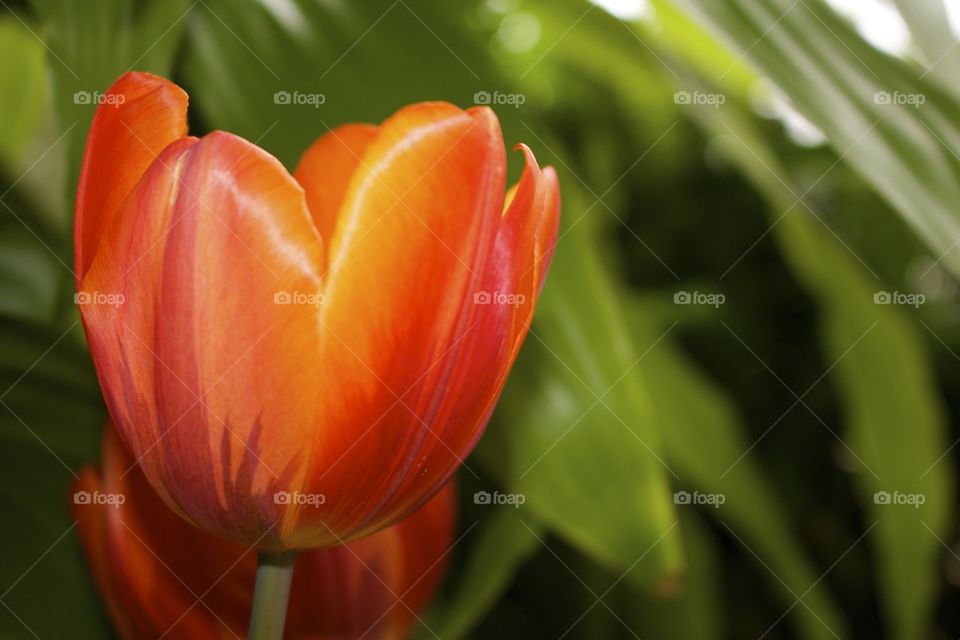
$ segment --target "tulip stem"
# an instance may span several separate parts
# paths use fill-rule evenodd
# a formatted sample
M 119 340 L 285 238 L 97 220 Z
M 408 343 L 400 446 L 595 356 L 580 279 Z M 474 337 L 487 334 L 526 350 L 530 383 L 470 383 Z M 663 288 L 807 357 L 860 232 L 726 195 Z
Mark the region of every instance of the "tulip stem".
M 283 633 L 291 584 L 297 552 L 292 551 L 280 553 L 259 552 L 258 565 L 248 635 L 248 640 L 281 640 Z

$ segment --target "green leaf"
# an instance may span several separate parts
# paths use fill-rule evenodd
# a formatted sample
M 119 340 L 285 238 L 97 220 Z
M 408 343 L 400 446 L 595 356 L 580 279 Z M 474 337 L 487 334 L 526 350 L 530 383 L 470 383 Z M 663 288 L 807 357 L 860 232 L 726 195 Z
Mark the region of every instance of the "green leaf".
M 542 528 L 536 521 L 524 516 L 524 512 L 512 506 L 504 506 L 496 509 L 494 513 L 477 526 L 470 549 L 470 554 L 463 572 L 459 575 L 452 594 L 442 601 L 433 605 L 434 616 L 428 616 L 427 625 L 437 636 L 453 640 L 465 637 L 481 619 L 484 613 L 494 605 L 509 586 L 517 569 L 540 548 L 538 537 L 542 535 Z M 430 632 L 424 632 L 421 637 L 434 637 Z
M 944 453 L 949 447 L 947 428 L 930 361 L 917 325 L 898 304 L 875 304 L 875 295 L 882 294 L 881 284 L 868 275 L 855 256 L 817 218 L 813 210 L 792 209 L 803 191 L 795 186 L 747 119 L 725 112 L 722 125 L 714 120 L 714 131 L 734 134 L 734 141 L 728 138 L 727 151 L 767 198 L 771 217 L 790 210 L 772 230 L 794 271 L 816 299 L 820 310 L 824 345 L 828 360 L 837 365 L 829 371 L 839 390 L 850 451 L 862 468 L 854 475 L 869 515 L 867 538 L 876 551 L 884 609 L 891 627 L 891 638 L 918 638 L 929 634 L 938 594 L 940 563 L 953 522 L 953 466 Z M 922 505 L 887 504 L 883 495 L 895 503 L 899 496 L 921 496 Z
M 725 501 L 719 508 L 706 510 L 744 549 L 746 556 L 758 558 L 774 587 L 798 625 L 801 637 L 825 639 L 846 636 L 841 615 L 794 533 L 795 525 L 784 511 L 775 491 L 763 470 L 749 454 L 749 447 L 738 415 L 723 392 L 699 370 L 668 338 L 647 353 L 642 364 L 650 395 L 654 400 L 654 416 L 664 435 L 669 463 L 676 467 L 686 491 L 724 495 Z M 649 317 L 638 298 L 634 298 L 628 310 L 632 331 L 638 343 L 650 342 L 663 334 L 663 325 Z M 804 606 L 796 605 L 802 595 Z
M 711 0 L 681 0 L 681 5 L 703 19 L 736 52 L 776 83 L 788 96 L 798 110 L 822 130 L 838 153 L 917 230 L 934 252 L 954 274 L 960 274 L 960 247 L 953 242 L 960 234 L 960 216 L 955 205 L 960 199 L 960 128 L 955 117 L 959 105 L 953 96 L 925 77 L 924 71 L 874 50 L 820 0 L 733 0 L 724 3 Z
M 197 7 L 184 60 L 184 69 L 193 102 L 207 126 L 229 130 L 267 148 L 290 168 L 315 139 L 335 126 L 349 122 L 379 122 L 405 104 L 440 98 L 467 107 L 484 85 L 479 78 L 495 78 L 484 48 L 474 33 L 464 28 L 461 15 L 427 2 L 316 3 L 299 0 L 288 2 L 284 12 L 272 10 L 267 2 L 252 7 L 232 0 L 210 0 Z M 277 92 L 320 96 L 312 102 L 283 104 L 274 99 Z M 383 55 L 403 50 L 403 55 Z
M 924 73 L 939 81 L 946 90 L 954 92 L 955 97 L 960 91 L 960 84 L 957 80 L 960 69 L 960 50 L 956 45 L 957 40 L 951 31 L 945 1 L 894 0 L 894 4 L 907 24 L 913 36 L 913 44 L 920 49 L 924 57 L 924 63 L 927 69 Z
M 672 640 L 676 638 L 695 638 L 699 640 L 719 640 L 724 637 L 723 592 L 720 562 L 722 551 L 706 525 L 705 520 L 692 511 L 681 512 L 679 529 L 682 533 L 683 546 L 688 558 L 687 569 L 681 581 L 666 594 L 653 594 L 638 590 L 629 584 L 625 590 L 631 602 L 624 609 L 635 626 L 638 636 L 647 640 Z
M 70 271 L 57 261 L 65 250 L 62 208 L 58 200 L 50 198 L 51 185 L 57 185 L 58 134 L 52 134 L 52 118 L 46 71 L 44 43 L 25 24 L 13 15 L 0 19 L 0 122 L 5 123 L 0 133 L 0 313 L 47 322 L 54 317 L 59 284 Z
M 816 582 L 820 573 L 793 531 L 796 527 L 771 488 L 766 472 L 750 457 L 739 460 L 748 448 L 745 428 L 723 392 L 691 363 L 669 334 L 669 326 L 639 298 L 627 300 L 627 309 L 632 339 L 644 356 L 638 367 L 649 402 L 645 419 L 653 421 L 666 449 L 660 454 L 675 471 L 682 486 L 705 493 L 722 493 L 730 499 L 719 512 L 709 509 L 709 515 L 720 519 L 722 528 L 731 535 L 749 559 L 759 555 L 758 569 L 766 575 L 800 630 L 801 637 L 828 639 L 844 631 L 844 621 L 825 584 Z M 611 17 L 599 12 L 576 11 L 567 3 L 560 3 L 566 16 L 583 17 L 559 46 L 576 66 L 602 67 L 606 83 L 617 86 L 631 110 L 646 90 L 648 67 L 690 74 L 659 48 L 647 65 L 641 58 L 649 54 L 647 34 L 636 35 L 623 25 L 611 25 Z M 715 42 L 689 36 L 678 40 L 686 46 L 695 43 L 698 67 L 704 74 L 733 68 L 727 77 L 735 87 L 749 88 L 752 78 L 738 69 L 730 55 L 718 55 Z M 558 380 L 549 400 L 542 400 L 517 386 L 515 406 L 526 409 L 527 421 L 537 424 L 552 416 L 544 408 L 570 394 Z M 674 45 L 686 28 L 685 17 L 669 9 L 663 16 L 658 6 L 658 25 L 664 29 L 660 37 Z M 495 451 L 497 465 L 502 465 L 505 448 L 492 439 L 485 444 Z M 596 443 L 579 442 L 580 455 L 595 450 Z M 589 41 L 592 54 L 588 60 L 575 59 Z M 510 415 L 508 426 L 512 433 L 525 422 Z M 645 112 L 638 119 L 637 126 L 651 126 Z M 566 289 L 572 275 L 557 276 L 555 271 L 550 278 L 562 278 Z M 571 451 L 571 467 L 577 452 Z M 670 115 L 658 117 L 669 123 Z M 581 292 L 574 288 L 571 299 Z M 796 604 L 802 594 L 804 605 Z M 584 481 L 591 488 L 596 483 Z
M 650 396 L 634 372 L 647 350 L 654 350 L 659 336 L 631 339 L 623 322 L 620 310 L 587 236 L 574 229 L 561 240 L 538 308 L 536 320 L 496 413 L 496 425 L 481 444 L 481 461 L 507 487 L 526 496 L 526 508 L 558 535 L 611 570 L 634 568 L 630 578 L 648 587 L 670 580 L 683 567 L 668 477 L 672 472 L 663 459 L 660 426 L 650 411 Z M 571 181 L 567 181 L 568 211 L 582 211 Z
M 27 147 L 37 132 L 47 91 L 45 80 L 44 52 L 43 43 L 29 31 L 28 27 L 14 17 L 0 18 L 0 86 L 3 90 L 4 100 L 0 101 L 0 120 L 4 125 L 0 132 L 0 164 L 10 170 L 18 166 Z
M 61 131 L 68 132 L 67 145 L 70 162 L 66 187 L 68 200 L 73 202 L 83 149 L 98 98 L 120 75 L 131 70 L 147 71 L 166 76 L 170 75 L 173 57 L 190 12 L 198 3 L 189 4 L 189 0 L 149 0 L 142 2 L 131 0 L 100 0 L 88 3 L 78 3 L 71 0 L 30 0 L 43 25 L 48 55 L 47 64 L 54 77 L 55 100 Z
M 62 284 L 68 281 L 72 282 L 72 273 L 60 256 L 67 251 L 66 239 L 62 231 L 52 228 L 34 206 L 25 199 L 20 189 L 14 187 L 4 198 L 0 198 L 0 314 L 45 322 L 50 321 L 56 314 L 57 309 L 64 306 Z M 8 88 L 0 86 L 0 93 L 6 93 Z M 0 179 L 0 185 L 9 184 L 6 180 Z
M 866 529 L 878 559 L 883 605 L 895 638 L 927 636 L 937 596 L 939 565 L 951 518 L 953 465 L 942 454 L 949 448 L 948 435 L 932 368 L 917 326 L 900 306 L 875 304 L 874 296 L 885 288 L 867 274 L 868 268 L 797 194 L 804 192 L 782 167 L 746 113 L 747 92 L 738 84 L 719 82 L 698 63 L 700 54 L 693 52 L 692 60 L 674 64 L 688 81 L 691 75 L 737 101 L 719 109 L 691 107 L 686 111 L 724 143 L 722 147 L 768 200 L 773 233 L 793 270 L 815 298 L 820 308 L 824 347 L 842 402 L 851 454 L 862 465 L 855 478 L 870 516 Z M 867 134 L 864 141 L 889 147 L 875 158 L 851 151 L 848 156 L 875 183 L 889 178 L 883 154 L 902 154 L 898 162 L 910 162 L 894 118 L 913 128 L 928 123 L 924 132 L 939 138 L 932 124 L 942 106 L 951 100 L 935 92 L 930 111 L 864 103 L 864 85 L 871 85 L 870 67 L 897 81 L 902 77 L 902 63 L 882 56 L 839 27 L 827 37 L 822 30 L 834 31 L 834 18 L 814 14 L 819 3 L 803 3 L 773 16 L 758 9 L 760 2 L 702 3 L 701 9 L 725 29 L 725 34 L 750 52 L 757 48 L 756 65 L 799 93 L 804 82 L 822 82 L 824 86 L 802 88 L 803 95 L 791 94 L 798 106 L 807 105 L 806 115 L 819 115 L 834 143 L 851 133 L 836 130 L 855 121 L 840 122 L 854 108 L 876 119 L 876 131 Z M 876 504 L 876 491 L 882 496 L 920 496 L 920 506 Z M 803 48 L 790 32 L 801 24 L 816 46 Z M 926 214 L 923 201 L 904 202 L 913 218 Z M 688 55 L 665 36 L 657 45 Z M 821 60 L 820 51 L 832 51 L 842 64 Z M 760 26 L 769 30 L 761 41 L 748 40 Z M 927 179 L 914 167 L 911 179 Z M 779 58 L 774 53 L 782 49 L 792 56 Z M 942 170 L 952 173 L 956 168 L 948 163 Z
M 98 387 L 84 349 L 77 344 L 71 325 L 45 331 L 23 323 L 0 321 L 0 350 L 5 355 L 0 364 L 0 466 L 3 476 L 0 492 L 5 514 L 0 529 L 0 543 L 6 551 L 0 574 L 0 595 L 6 608 L 0 608 L 0 636 L 7 638 L 66 637 L 105 638 L 111 635 L 105 620 L 74 531 L 75 524 L 68 509 L 75 469 L 98 459 L 99 436 L 104 414 Z M 56 606 L 58 615 L 51 615 L 51 606 Z

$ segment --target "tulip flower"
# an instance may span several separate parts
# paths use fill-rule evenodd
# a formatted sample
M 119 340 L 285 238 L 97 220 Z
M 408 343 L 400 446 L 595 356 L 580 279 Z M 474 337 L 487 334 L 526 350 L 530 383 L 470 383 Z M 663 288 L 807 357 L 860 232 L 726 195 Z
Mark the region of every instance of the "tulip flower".
M 353 124 L 329 131 L 307 149 L 293 175 L 264 150 L 232 134 L 216 131 L 198 139 L 187 135 L 187 95 L 173 83 L 144 73 L 127 73 L 113 84 L 95 113 L 85 150 L 76 203 L 75 260 L 80 310 L 100 384 L 119 433 L 157 493 L 176 513 L 215 535 L 275 553 L 339 544 L 373 533 L 407 516 L 445 484 L 481 436 L 530 324 L 557 235 L 559 194 L 555 171 L 538 167 L 531 150 L 521 145 L 526 166 L 516 187 L 504 194 L 506 156 L 499 123 L 489 107 L 463 109 L 437 102 L 407 106 L 378 126 Z
M 77 298 L 95 367 L 112 419 L 150 484 L 174 511 L 211 534 L 261 549 L 250 634 L 257 637 L 279 637 L 294 558 L 298 550 L 341 544 L 369 535 L 408 516 L 446 483 L 482 434 L 530 324 L 556 240 L 560 191 L 553 169 L 540 170 L 530 149 L 521 145 L 526 165 L 518 185 L 504 195 L 506 156 L 498 120 L 488 107 L 463 110 L 446 103 L 422 103 L 403 108 L 380 125 L 349 125 L 327 132 L 306 151 L 293 176 L 266 151 L 235 135 L 217 131 L 198 139 L 187 134 L 187 94 L 169 81 L 143 73 L 127 73 L 108 90 L 93 116 L 77 192 L 75 231 Z
M 108 426 L 103 445 L 102 471 L 84 468 L 75 484 L 73 509 L 81 540 L 110 617 L 120 637 L 129 640 L 164 637 L 174 640 L 202 640 L 244 637 L 256 567 L 256 552 L 248 546 L 225 542 L 186 523 L 158 498 L 113 429 Z M 374 535 L 340 547 L 316 549 L 300 554 L 294 576 L 286 638 L 383 640 L 404 637 L 439 585 L 454 532 L 455 491 L 450 483 L 424 506 L 406 519 Z

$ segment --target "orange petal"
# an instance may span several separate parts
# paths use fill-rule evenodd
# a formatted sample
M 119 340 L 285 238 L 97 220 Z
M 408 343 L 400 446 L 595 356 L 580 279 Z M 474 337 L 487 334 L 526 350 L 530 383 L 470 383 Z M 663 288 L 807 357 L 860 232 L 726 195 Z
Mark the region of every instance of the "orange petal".
M 95 583 L 103 598 L 108 612 L 120 637 L 126 640 L 131 640 L 137 637 L 136 631 L 137 625 L 132 618 L 137 612 L 125 610 L 117 594 L 118 587 L 108 553 L 109 543 L 107 532 L 108 511 L 111 507 L 104 504 L 87 504 L 77 501 L 85 494 L 91 496 L 103 491 L 99 474 L 92 468 L 80 469 L 77 481 L 72 485 L 73 498 L 71 509 L 74 518 L 77 522 L 77 532 L 86 555 Z
M 531 322 L 534 308 L 553 252 L 558 230 L 560 198 L 556 175 L 551 167 L 541 172 L 529 147 L 518 145 L 524 152 L 526 167 L 497 228 L 492 249 L 481 268 L 482 280 L 470 297 L 470 311 L 462 337 L 455 351 L 450 374 L 443 383 L 443 397 L 436 407 L 433 428 L 426 432 L 416 451 L 416 455 L 421 464 L 409 470 L 381 509 L 388 513 L 402 512 L 410 495 L 417 495 L 440 482 L 467 457 L 485 428 Z
M 234 540 L 260 541 L 262 547 L 280 547 L 282 506 L 275 503 L 274 492 L 294 482 L 322 392 L 317 374 L 318 332 L 317 316 L 324 248 L 306 208 L 303 191 L 274 157 L 236 136 L 216 131 L 199 141 L 188 139 L 169 148 L 148 171 L 117 217 L 82 284 L 83 291 L 122 294 L 122 303 L 80 305 L 102 387 L 117 426 L 155 487 L 171 506 L 202 527 Z
M 101 237 L 127 196 L 157 156 L 172 142 L 187 135 L 186 111 L 188 98 L 185 92 L 169 81 L 146 73 L 130 72 L 122 76 L 109 88 L 95 114 L 88 137 L 78 184 L 75 225 L 75 267 L 78 284 L 92 262 Z
M 369 524 L 374 531 L 404 515 L 398 512 L 385 521 L 377 510 L 413 464 L 417 444 L 429 429 L 444 391 L 442 381 L 449 374 L 452 358 L 465 327 L 464 321 L 501 212 L 505 158 L 499 123 L 488 108 L 466 112 L 446 103 L 425 103 L 405 108 L 382 124 L 353 177 L 328 247 L 328 277 L 321 317 L 323 337 L 320 359 L 325 387 L 324 413 L 318 421 L 306 490 L 326 495 L 328 507 L 321 512 L 304 512 L 296 526 L 307 535 L 320 536 L 328 527 L 342 537 L 353 536 Z M 407 497 L 404 514 L 424 501 L 435 485 Z
M 294 174 L 295 178 L 305 190 L 309 209 L 322 238 L 326 241 L 330 239 L 337 217 L 353 175 L 361 163 L 366 149 L 377 135 L 377 126 L 362 124 L 350 124 L 337 128 L 322 136 L 304 153 Z
M 167 508 L 154 493 L 113 429 L 109 424 L 104 436 L 102 481 L 91 468 L 83 470 L 74 490 L 88 492 L 92 498 L 90 503 L 72 505 L 79 533 L 98 587 L 105 600 L 108 612 L 120 636 L 126 640 L 165 636 L 177 638 L 226 638 L 245 633 L 256 561 L 255 555 L 242 546 L 219 540 L 194 528 Z M 93 503 L 98 493 L 105 498 L 121 504 Z M 204 604 L 198 603 L 199 596 L 205 593 Z M 224 585 L 215 582 L 222 576 Z

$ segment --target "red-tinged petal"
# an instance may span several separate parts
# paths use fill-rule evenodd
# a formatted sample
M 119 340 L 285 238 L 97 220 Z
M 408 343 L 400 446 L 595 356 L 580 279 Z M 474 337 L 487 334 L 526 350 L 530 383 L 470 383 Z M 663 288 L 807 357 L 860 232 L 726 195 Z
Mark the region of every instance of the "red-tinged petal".
M 83 470 L 75 490 L 123 497 L 122 505 L 75 504 L 73 508 L 84 548 L 113 623 L 123 639 L 166 637 L 188 640 L 244 637 L 249 614 L 256 566 L 256 551 L 250 547 L 226 542 L 191 526 L 167 508 L 155 493 L 109 424 L 104 439 L 103 481 L 90 469 Z M 302 553 L 295 570 L 285 638 L 353 639 L 381 640 L 403 637 L 417 614 L 423 610 L 439 584 L 453 538 L 455 515 L 455 490 L 451 483 L 431 502 L 402 523 L 347 546 Z
M 83 469 L 74 490 L 88 492 L 91 501 L 80 505 L 74 498 L 73 512 L 78 522 L 78 531 L 96 582 L 118 634 L 125 640 L 159 637 L 186 638 L 232 638 L 245 633 L 252 592 L 237 587 L 246 584 L 252 589 L 256 558 L 245 547 L 222 541 L 199 531 L 170 511 L 154 493 L 113 429 L 109 424 L 105 432 L 102 479 L 91 469 Z M 204 604 L 197 603 L 201 594 L 205 594 Z M 222 576 L 224 580 L 222 587 L 215 581 Z M 98 494 L 105 502 L 96 503 Z
M 542 287 L 556 241 L 559 219 L 560 197 L 555 171 L 549 167 L 541 172 L 531 151 L 524 145 L 517 145 L 523 150 L 526 165 L 519 184 L 509 193 L 509 203 L 497 228 L 492 249 L 482 267 L 482 280 L 472 295 L 468 327 L 460 344 L 450 374 L 443 384 L 444 397 L 435 414 L 436 426 L 427 433 L 417 452 L 420 463 L 404 476 L 393 497 L 381 508 L 388 513 L 402 511 L 406 498 L 442 481 L 470 452 L 484 430 L 531 323 L 536 300 Z
M 80 305 L 102 388 L 121 435 L 138 458 L 152 484 L 171 506 L 200 526 L 228 538 L 272 548 L 285 547 L 279 522 L 286 509 L 274 501 L 274 491 L 296 485 L 305 444 L 314 425 L 323 389 L 319 382 L 317 304 L 320 300 L 323 244 L 310 218 L 302 190 L 275 158 L 237 136 L 216 132 L 198 141 L 188 139 L 169 147 L 149 169 L 106 234 L 103 245 L 82 284 L 82 291 L 121 294 L 123 303 Z
M 295 629 L 322 630 L 322 636 L 332 638 L 405 638 L 416 618 L 423 611 L 438 588 L 446 569 L 448 556 L 454 537 L 456 502 L 454 483 L 448 483 L 434 498 L 408 518 L 371 536 L 341 546 L 307 552 L 300 558 L 294 578 L 288 622 Z
M 443 380 L 450 374 L 453 358 L 467 326 L 465 320 L 501 212 L 505 159 L 499 123 L 488 108 L 466 112 L 447 104 L 427 103 L 406 108 L 382 124 L 353 178 L 328 247 L 328 276 L 321 318 L 323 337 L 320 360 L 325 388 L 325 405 L 314 436 L 307 491 L 325 494 L 328 508 L 318 512 L 302 512 L 296 527 L 313 540 L 330 528 L 330 543 L 384 527 L 424 502 L 437 485 L 425 486 L 405 498 L 405 504 L 386 520 L 378 508 L 390 497 L 405 473 L 417 465 L 416 448 L 434 425 L 434 415 L 444 395 Z
M 541 171 L 531 150 L 522 144 L 517 147 L 522 150 L 525 160 L 524 172 L 504 213 L 493 251 L 485 267 L 484 293 L 490 294 L 490 304 L 481 305 L 476 318 L 480 335 L 496 334 L 494 327 L 505 326 L 510 328 L 505 341 L 497 343 L 496 355 L 492 359 L 489 344 L 485 344 L 467 360 L 475 367 L 485 363 L 494 371 L 499 369 L 502 375 L 497 384 L 501 388 L 530 326 L 536 301 L 543 286 L 556 243 L 559 224 L 560 195 L 557 177 L 554 169 L 550 166 Z M 514 303 L 501 303 L 505 298 L 496 294 L 505 294 L 507 301 L 512 296 Z
M 78 186 L 75 223 L 75 268 L 78 284 L 92 262 L 102 235 L 121 207 L 125 199 L 153 161 L 167 146 L 187 133 L 187 94 L 176 85 L 164 79 L 146 73 L 129 72 L 118 79 L 106 93 L 96 111 L 87 140 Z
M 86 555 L 94 581 L 102 596 L 107 610 L 119 636 L 125 640 L 131 640 L 137 637 L 138 624 L 132 619 L 136 612 L 127 610 L 122 606 L 117 594 L 118 586 L 108 552 L 109 542 L 107 535 L 107 519 L 109 506 L 104 504 L 85 504 L 78 501 L 81 495 L 93 495 L 103 490 L 99 474 L 92 468 L 85 468 L 80 471 L 77 481 L 72 485 L 73 499 L 71 507 L 73 516 L 77 523 L 77 532 Z
M 322 238 L 327 242 L 330 238 L 352 177 L 361 163 L 366 149 L 378 134 L 377 126 L 362 124 L 350 124 L 337 128 L 322 136 L 304 153 L 294 174 L 295 178 L 305 190 L 309 209 Z
M 519 275 L 526 276 L 525 270 L 530 269 L 534 272 L 535 294 L 530 300 L 534 302 L 542 288 L 555 248 L 559 226 L 560 202 L 559 182 L 554 167 L 547 167 L 541 171 L 531 150 L 523 143 L 516 147 L 522 150 L 526 163 L 523 176 L 517 186 L 517 196 L 505 212 L 505 228 L 500 232 L 509 234 L 516 238 L 522 236 L 533 239 L 532 254 L 525 253 L 523 248 L 514 247 L 517 256 L 523 258 L 530 257 L 531 261 Z M 496 260 L 492 265 L 496 268 Z

